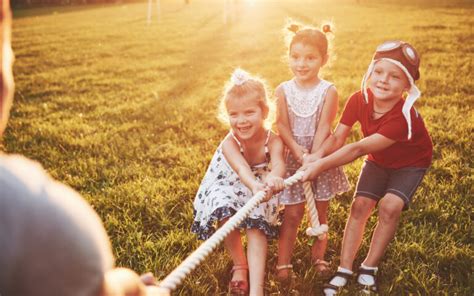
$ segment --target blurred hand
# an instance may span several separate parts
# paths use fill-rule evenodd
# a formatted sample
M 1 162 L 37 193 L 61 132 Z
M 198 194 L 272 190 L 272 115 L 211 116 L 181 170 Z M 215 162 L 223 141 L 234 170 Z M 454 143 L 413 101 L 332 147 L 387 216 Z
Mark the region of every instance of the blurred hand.
M 126 268 L 116 268 L 105 273 L 104 291 L 103 296 L 146 296 L 146 290 L 145 286 L 141 280 L 137 273 L 130 269 Z
M 144 274 L 140 276 L 131 269 L 125 268 L 119 267 L 121 268 L 116 268 L 107 272 L 105 276 L 106 280 L 105 281 L 104 293 L 101 295 L 108 296 L 141 296 L 160 295 L 164 295 L 162 294 L 150 293 L 146 287 L 147 286 L 153 286 L 157 285 L 157 281 L 151 272 Z

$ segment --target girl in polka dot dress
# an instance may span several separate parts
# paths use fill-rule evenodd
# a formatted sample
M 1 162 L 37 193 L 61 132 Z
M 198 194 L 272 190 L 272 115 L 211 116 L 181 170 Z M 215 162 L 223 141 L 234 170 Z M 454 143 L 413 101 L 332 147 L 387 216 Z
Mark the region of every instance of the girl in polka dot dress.
M 230 295 L 264 295 L 264 283 L 267 247 L 267 238 L 275 238 L 278 234 L 278 197 L 272 195 L 284 188 L 283 177 L 285 173 L 285 165 L 283 156 L 284 144 L 278 136 L 264 127 L 269 111 L 264 85 L 261 81 L 238 69 L 234 73 L 222 100 L 222 113 L 232 129 L 218 147 L 198 190 L 194 203 L 194 221 L 191 230 L 201 239 L 207 239 L 215 232 L 216 226 L 220 226 L 245 205 L 253 195 L 262 190 L 267 191 L 267 200 L 258 205 L 239 226 L 247 234 L 247 256 L 242 243 L 240 231 L 235 229 L 224 239 L 224 243 L 233 261 L 232 278 L 229 284 Z
M 319 78 L 319 70 L 328 61 L 328 40 L 325 34 L 331 31 L 329 25 L 324 25 L 322 31 L 312 27 L 301 27 L 293 23 L 288 29 L 290 33 L 289 56 L 289 66 L 294 75 L 293 79 L 280 84 L 275 92 L 278 101 L 277 116 L 277 126 L 279 133 L 287 148 L 286 166 L 287 170 L 287 177 L 293 175 L 303 163 L 307 154 L 318 149 L 323 142 L 331 134 L 331 125 L 337 113 L 338 99 L 337 91 L 332 83 Z M 277 270 L 277 277 L 281 280 L 288 279 L 292 268 L 291 259 L 298 228 L 304 214 L 305 199 L 302 184 L 298 183 L 283 191 L 279 202 L 285 206 L 283 221 L 280 231 Z M 327 224 L 327 211 L 329 202 L 336 194 L 344 192 L 350 188 L 342 168 L 336 168 L 321 174 L 312 184 L 315 195 L 320 224 Z M 315 240 L 312 249 L 312 258 L 315 269 L 319 273 L 324 273 L 328 271 L 329 263 L 324 260 L 327 244 L 327 236 L 323 240 Z

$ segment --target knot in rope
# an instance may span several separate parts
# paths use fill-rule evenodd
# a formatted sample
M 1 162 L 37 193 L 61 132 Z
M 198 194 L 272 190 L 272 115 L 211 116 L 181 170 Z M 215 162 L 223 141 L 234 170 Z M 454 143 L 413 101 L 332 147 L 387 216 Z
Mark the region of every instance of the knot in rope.
M 321 240 L 325 238 L 328 231 L 328 225 L 326 224 L 322 224 L 316 227 L 308 227 L 306 230 L 306 234 L 309 236 L 319 236 L 317 237 Z

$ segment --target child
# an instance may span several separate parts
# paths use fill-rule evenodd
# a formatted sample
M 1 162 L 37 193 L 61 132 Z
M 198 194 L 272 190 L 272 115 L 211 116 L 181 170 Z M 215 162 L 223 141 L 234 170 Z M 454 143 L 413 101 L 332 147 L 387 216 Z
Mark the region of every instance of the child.
M 325 34 L 331 30 L 328 24 L 323 27 L 325 33 L 317 29 L 310 27 L 300 29 L 298 25 L 293 24 L 289 28 L 292 35 L 289 47 L 289 66 L 294 75 L 293 79 L 282 83 L 275 91 L 278 100 L 277 125 L 279 133 L 289 151 L 286 158 L 287 176 L 292 176 L 300 167 L 307 152 L 317 150 L 330 133 L 332 122 L 337 114 L 338 98 L 337 92 L 333 84 L 320 78 L 319 71 L 326 63 L 328 59 L 328 40 Z M 292 268 L 291 259 L 298 228 L 302 219 L 306 200 L 304 194 L 302 184 L 298 183 L 285 190 L 280 198 L 280 202 L 285 205 L 283 221 L 280 232 L 278 261 L 276 269 L 278 279 L 283 280 L 288 279 Z M 336 194 L 348 190 L 348 182 L 341 168 L 336 168 L 326 172 L 313 181 L 313 186 L 320 223 L 327 224 L 327 212 L 329 201 Z M 315 240 L 312 249 L 312 258 L 314 266 L 318 273 L 328 272 L 329 263 L 324 260 L 327 244 L 327 235 L 323 240 Z
M 362 81 L 362 90 L 352 95 L 346 104 L 343 114 L 334 134 L 326 140 L 320 149 L 308 158 L 308 163 L 303 167 L 305 171 L 304 180 L 313 179 L 328 169 L 348 163 L 363 155 L 368 154 L 360 174 L 350 215 L 346 225 L 342 245 L 340 265 L 336 274 L 324 288 L 325 295 L 334 295 L 345 285 L 352 274 L 352 265 L 362 240 L 366 223 L 374 207 L 378 204 L 378 223 L 374 231 L 369 251 L 358 272 L 357 281 L 366 293 L 378 293 L 376 275 L 379 263 L 388 245 L 395 233 L 402 210 L 407 209 L 417 188 L 431 163 L 432 153 L 432 143 L 421 116 L 412 106 L 420 94 L 414 82 L 419 78 L 419 56 L 410 44 L 400 41 L 390 41 L 379 46 Z M 343 146 L 352 126 L 356 121 L 360 122 L 364 138 L 357 142 Z M 403 99 L 404 92 L 409 94 Z
M 273 193 L 280 191 L 284 188 L 283 177 L 285 173 L 285 169 L 283 157 L 283 144 L 280 138 L 264 127 L 265 121 L 268 117 L 269 110 L 264 83 L 238 68 L 232 75 L 231 82 L 225 90 L 221 106 L 225 110 L 231 130 L 218 147 L 213 157 L 195 198 L 194 205 L 195 218 L 192 227 L 192 232 L 197 233 L 199 239 L 208 239 L 215 230 L 214 221 L 222 225 L 246 203 L 253 195 L 262 190 L 266 190 L 268 200 L 260 204 L 241 225 L 246 231 L 248 242 L 247 259 L 244 253 L 239 229 L 232 231 L 225 239 L 225 245 L 229 252 L 234 264 L 232 271 L 232 279 L 229 285 L 230 293 L 234 295 L 250 294 L 255 295 L 263 295 L 263 291 L 267 245 L 267 237 L 272 238 L 277 235 L 277 217 L 278 201 L 277 197 L 270 198 Z M 249 287 L 248 277 L 250 281 L 250 292 Z

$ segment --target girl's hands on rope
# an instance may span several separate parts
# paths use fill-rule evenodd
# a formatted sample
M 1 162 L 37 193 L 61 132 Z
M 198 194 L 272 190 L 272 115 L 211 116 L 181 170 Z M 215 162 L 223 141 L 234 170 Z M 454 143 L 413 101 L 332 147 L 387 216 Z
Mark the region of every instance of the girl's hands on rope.
M 271 194 L 269 198 L 268 199 L 275 194 L 280 192 L 285 188 L 284 179 L 280 177 L 276 176 L 268 175 L 265 180 L 265 184 L 267 189 L 269 190 Z
M 268 175 L 265 179 L 264 183 L 258 182 L 260 181 L 256 180 L 255 183 L 251 189 L 253 195 L 257 194 L 260 190 L 265 192 L 265 197 L 263 201 L 264 202 L 265 202 L 271 199 L 273 195 L 283 190 L 285 187 L 283 178 L 276 176 Z
M 292 154 L 296 161 L 300 164 L 302 164 L 303 163 L 304 155 L 308 153 L 309 153 L 308 149 L 300 145 L 296 145 L 297 147 L 291 151 Z
M 273 195 L 269 187 L 265 184 L 260 182 L 261 181 L 256 180 L 254 184 L 251 189 L 253 195 L 257 194 L 260 191 L 264 191 L 265 193 L 265 197 L 263 201 L 264 202 L 268 201 Z

